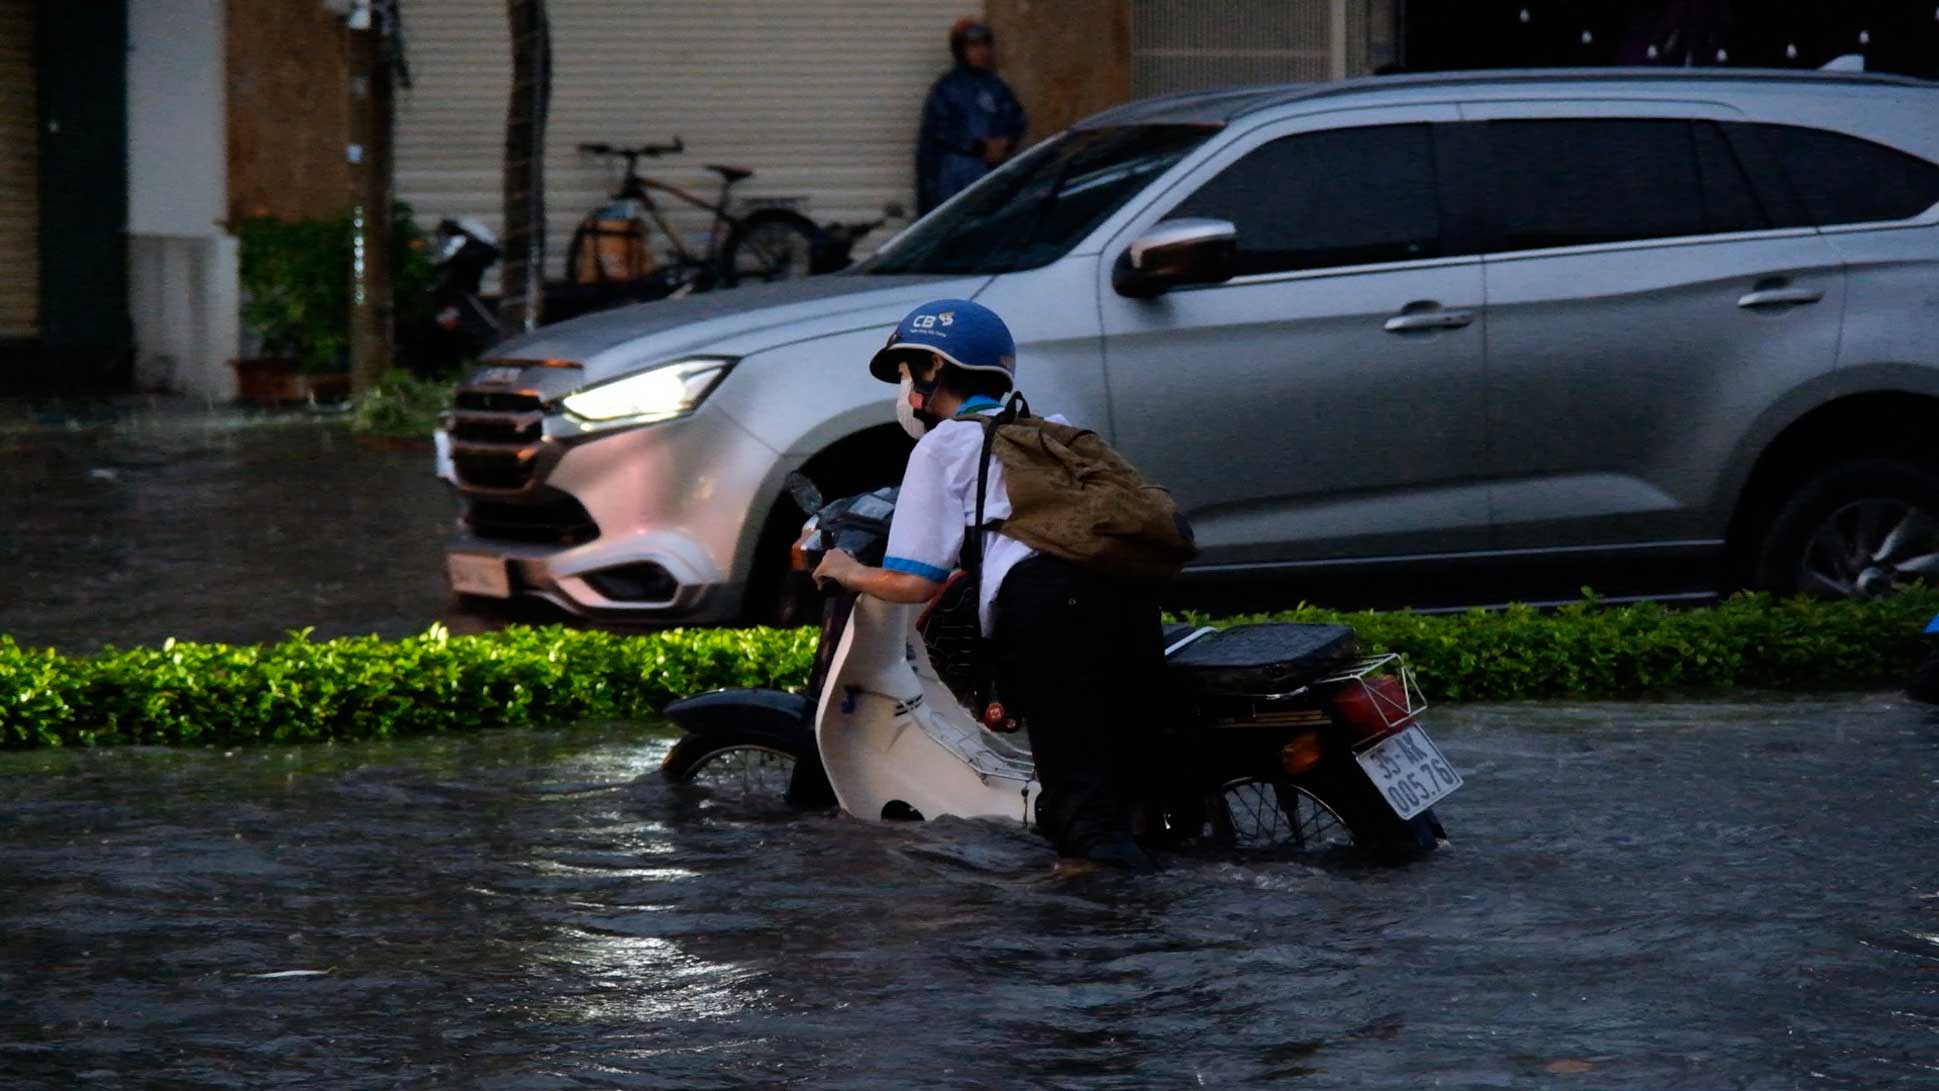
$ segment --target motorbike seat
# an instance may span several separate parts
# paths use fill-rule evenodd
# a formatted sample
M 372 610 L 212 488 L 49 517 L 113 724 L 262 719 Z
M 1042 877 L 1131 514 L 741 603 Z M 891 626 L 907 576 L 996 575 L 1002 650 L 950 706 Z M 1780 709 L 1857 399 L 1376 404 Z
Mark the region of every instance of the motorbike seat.
M 706 169 L 717 173 L 728 183 L 736 182 L 752 176 L 754 171 L 738 167 L 716 164 L 705 164 Z
M 1355 632 L 1347 626 L 1288 623 L 1265 623 L 1222 629 L 1190 642 L 1167 659 L 1167 667 L 1201 692 L 1261 695 L 1288 692 L 1350 664 L 1360 655 Z

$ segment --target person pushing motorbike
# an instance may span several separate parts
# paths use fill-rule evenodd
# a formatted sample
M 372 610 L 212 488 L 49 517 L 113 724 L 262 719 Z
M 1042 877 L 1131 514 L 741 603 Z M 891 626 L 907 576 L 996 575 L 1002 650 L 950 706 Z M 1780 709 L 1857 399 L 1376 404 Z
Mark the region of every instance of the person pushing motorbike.
M 1156 585 L 1122 581 L 1107 569 L 1041 551 L 1005 530 L 1015 514 L 1002 460 L 989 456 L 994 434 L 981 418 L 1015 419 L 1000 399 L 1015 389 L 1016 353 L 1013 336 L 997 314 L 969 300 L 947 299 L 926 303 L 906 316 L 868 366 L 874 378 L 899 385 L 895 411 L 905 430 L 918 439 L 901 484 L 882 567 L 867 566 L 841 550 L 830 551 L 814 576 L 895 603 L 921 603 L 936 597 L 959 566 L 979 582 L 976 608 L 982 634 L 989 639 L 1004 701 L 1028 732 L 1042 792 L 1037 801 L 1036 823 L 1063 857 L 1086 859 L 1135 871 L 1151 871 L 1155 865 L 1133 838 L 1129 814 L 1152 746 L 1148 683 L 1163 667 L 1162 632 Z

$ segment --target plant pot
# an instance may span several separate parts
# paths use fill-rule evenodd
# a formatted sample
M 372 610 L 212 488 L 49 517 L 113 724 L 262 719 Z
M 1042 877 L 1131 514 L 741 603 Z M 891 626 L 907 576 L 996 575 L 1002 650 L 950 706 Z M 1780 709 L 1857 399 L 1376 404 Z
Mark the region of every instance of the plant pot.
M 282 358 L 245 358 L 230 361 L 238 376 L 237 400 L 244 404 L 272 407 L 296 403 L 347 401 L 350 395 L 350 376 L 346 373 L 308 373 L 301 371 L 296 361 Z

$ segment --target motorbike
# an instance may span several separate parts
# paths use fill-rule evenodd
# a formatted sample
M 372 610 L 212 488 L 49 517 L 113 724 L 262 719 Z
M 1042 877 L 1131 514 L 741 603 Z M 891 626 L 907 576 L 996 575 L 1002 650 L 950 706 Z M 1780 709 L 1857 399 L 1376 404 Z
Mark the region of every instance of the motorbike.
M 890 202 L 882 209 L 882 216 L 872 220 L 847 222 L 829 221 L 820 225 L 811 252 L 810 272 L 814 274 L 840 271 L 853 263 L 853 249 L 857 242 L 894 220 L 902 219 L 906 212 L 900 204 Z
M 1350 627 L 1264 622 L 1227 628 L 1172 626 L 1166 631 L 1164 672 L 1152 680 L 1163 776 L 1145 790 L 1133 826 L 1141 841 L 1159 847 L 1346 853 L 1392 862 L 1432 850 L 1446 838 L 1432 806 L 1463 785 L 1462 779 L 1419 722 L 1426 702 L 1401 655 L 1361 655 Z M 964 701 L 963 657 L 938 646 L 924 606 L 896 604 L 836 588 L 827 595 L 810 678 L 803 693 L 758 689 L 716 690 L 676 701 L 665 713 L 684 733 L 662 762 L 663 776 L 733 794 L 773 797 L 807 810 L 834 807 L 865 821 L 918 821 L 947 815 L 1032 825 L 1039 788 L 1025 735 L 999 702 L 974 710 Z M 811 571 L 828 549 L 842 548 L 864 563 L 881 563 L 897 496 L 893 486 L 825 503 L 812 484 L 795 474 L 789 492 L 809 515 L 796 565 Z
M 425 374 L 444 374 L 461 364 L 474 360 L 501 338 L 495 308 L 482 294 L 481 284 L 486 273 L 502 256 L 497 237 L 484 223 L 472 217 L 441 220 L 436 229 L 433 256 L 435 274 L 431 290 L 430 320 L 420 330 L 399 332 L 407 341 L 408 355 Z

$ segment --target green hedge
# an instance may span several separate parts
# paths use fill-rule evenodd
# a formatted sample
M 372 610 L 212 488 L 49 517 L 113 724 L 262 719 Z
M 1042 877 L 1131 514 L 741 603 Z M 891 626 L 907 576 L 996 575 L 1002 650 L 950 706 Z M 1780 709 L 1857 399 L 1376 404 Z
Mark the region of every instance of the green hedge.
M 220 745 L 373 737 L 465 729 L 649 716 L 673 698 L 720 686 L 798 687 L 808 674 L 815 638 L 812 630 L 671 630 L 638 637 L 546 626 L 456 638 L 435 626 L 424 635 L 393 642 L 371 637 L 315 641 L 300 633 L 275 646 L 234 646 L 181 642 L 70 658 L 0 637 L 0 746 L 12 748 L 123 743 Z M 1452 615 L 1300 611 L 1233 620 L 1339 621 L 1356 627 L 1367 650 L 1400 650 L 1411 659 L 1430 701 L 1631 696 L 1656 692 L 1725 689 L 1859 689 L 1897 686 L 1921 656 L 1923 623 L 1939 609 L 1939 592 L 1920 590 L 1878 602 L 1777 601 L 1749 594 L 1703 609 L 1669 609 L 1656 605 L 1604 606 L 1591 601 L 1548 612 L 1522 607 Z
M 0 747 L 125 744 L 221 745 L 390 736 L 494 726 L 543 726 L 579 720 L 645 717 L 679 696 L 721 686 L 791 686 L 806 678 L 815 636 L 811 630 L 673 630 L 639 638 L 560 628 L 516 628 L 486 635 L 454 637 L 437 625 L 423 635 L 393 642 L 367 636 L 314 642 L 301 633 L 280 644 L 235 646 L 171 641 L 156 649 L 107 650 L 89 658 L 69 658 L 0 637 Z
M 1218 620 L 1218 624 L 1271 620 L 1338 622 L 1355 627 L 1364 649 L 1400 651 L 1409 658 L 1430 701 L 1632 697 L 1651 693 L 1731 689 L 1830 690 L 1893 688 L 1904 685 L 1924 652 L 1922 629 L 1939 610 L 1939 590 L 1917 589 L 1877 601 L 1830 601 L 1743 594 L 1705 608 L 1672 608 L 1653 603 L 1610 606 L 1591 599 L 1550 611 L 1520 606 L 1447 615 L 1305 610 Z

